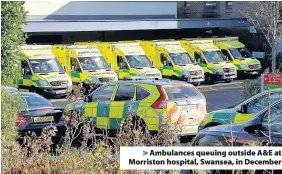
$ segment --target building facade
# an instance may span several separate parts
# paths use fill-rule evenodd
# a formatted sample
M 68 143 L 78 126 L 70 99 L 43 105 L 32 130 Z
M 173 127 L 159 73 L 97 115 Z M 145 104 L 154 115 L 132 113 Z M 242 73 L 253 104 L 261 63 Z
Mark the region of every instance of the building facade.
M 110 2 L 88 1 L 26 1 L 25 8 L 28 12 L 27 23 L 23 30 L 28 33 L 29 37 L 26 43 L 72 43 L 75 41 L 112 41 L 142 39 L 179 39 L 185 37 L 202 37 L 218 35 L 218 36 L 235 35 L 239 35 L 243 42 L 249 42 L 251 36 L 248 32 L 249 25 L 247 21 L 241 14 L 237 13 L 242 8 L 243 2 L 234 1 L 203 1 L 162 2 L 158 1 L 152 2 Z M 255 45 L 252 42 L 251 46 Z

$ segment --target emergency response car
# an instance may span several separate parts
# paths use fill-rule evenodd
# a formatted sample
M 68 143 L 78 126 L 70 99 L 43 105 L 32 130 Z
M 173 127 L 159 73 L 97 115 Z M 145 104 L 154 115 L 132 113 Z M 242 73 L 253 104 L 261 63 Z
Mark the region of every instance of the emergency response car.
M 277 89 L 270 91 L 266 91 L 256 95 L 247 100 L 242 103 L 231 109 L 220 110 L 211 112 L 206 115 L 199 127 L 199 130 L 201 130 L 208 127 L 226 124 L 233 124 L 231 123 L 237 124 L 244 123 L 248 121 L 254 117 L 254 115 L 258 113 L 267 107 L 271 104 L 282 98 L 282 89 Z
M 58 61 L 53 53 L 50 45 L 24 45 L 20 47 L 21 57 L 21 76 L 18 82 L 18 88 L 21 90 L 27 90 L 31 92 L 35 92 L 49 97 L 54 96 L 56 97 L 65 96 L 72 92 L 72 82 L 70 77 L 64 70 Z
M 202 93 L 192 85 L 185 83 L 186 84 L 181 84 L 168 81 L 141 81 L 121 81 L 108 83 L 92 92 L 83 100 L 75 104 L 71 104 L 66 107 L 67 111 L 72 110 L 76 110 L 83 114 L 85 119 L 93 123 L 96 128 L 105 129 L 115 131 L 121 128 L 121 126 L 129 116 L 133 116 L 134 120 L 140 120 L 148 131 L 158 131 L 160 125 L 167 122 L 180 131 L 181 135 L 195 135 L 198 131 L 198 126 L 206 113 L 206 100 Z

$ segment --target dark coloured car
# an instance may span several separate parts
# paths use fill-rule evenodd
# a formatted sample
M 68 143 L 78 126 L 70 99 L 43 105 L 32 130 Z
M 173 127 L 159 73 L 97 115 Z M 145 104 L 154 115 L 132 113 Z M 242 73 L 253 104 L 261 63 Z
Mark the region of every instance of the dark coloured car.
M 223 125 L 212 127 L 210 127 L 199 132 L 195 139 L 194 138 L 193 144 L 199 146 L 229 146 L 232 144 L 235 146 L 241 146 L 245 144 L 252 144 L 263 145 L 270 142 L 268 137 L 271 137 L 271 145 L 276 146 L 282 146 L 282 99 L 279 100 L 260 112 L 252 119 L 244 124 L 232 125 Z M 270 125 L 269 122 L 269 117 L 270 119 Z
M 65 108 L 62 108 L 56 107 L 46 99 L 43 97 L 37 94 L 28 92 L 19 93 L 23 100 L 23 107 L 22 111 L 18 114 L 18 116 L 16 120 L 16 124 L 18 128 L 18 131 L 21 136 L 26 135 L 26 133 L 30 133 L 34 132 L 37 136 L 40 136 L 44 127 L 52 126 L 56 127 L 58 131 L 57 132 L 55 137 L 53 137 L 53 143 L 56 144 L 58 143 L 60 139 L 65 133 L 66 128 L 65 127 L 64 121 L 62 117 L 64 109 Z

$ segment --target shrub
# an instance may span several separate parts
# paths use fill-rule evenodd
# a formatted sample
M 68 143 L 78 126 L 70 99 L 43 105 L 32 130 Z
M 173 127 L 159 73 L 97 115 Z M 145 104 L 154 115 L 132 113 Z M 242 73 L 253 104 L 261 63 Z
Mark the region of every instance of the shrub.
M 243 85 L 244 89 L 244 98 L 247 99 L 259 93 L 260 93 L 261 90 L 260 87 L 261 89 L 260 84 L 260 78 L 256 79 L 248 80 L 245 80 Z

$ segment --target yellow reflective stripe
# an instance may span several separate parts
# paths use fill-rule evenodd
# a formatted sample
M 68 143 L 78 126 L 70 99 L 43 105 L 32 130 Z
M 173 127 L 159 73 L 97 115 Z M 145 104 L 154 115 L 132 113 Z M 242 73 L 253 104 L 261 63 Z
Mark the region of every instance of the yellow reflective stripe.
M 98 102 L 89 102 L 89 103 L 87 102 L 85 106 L 84 115 L 87 117 L 96 117 L 97 109 Z
M 97 120 L 97 127 L 99 128 L 108 129 L 109 118 L 107 117 L 98 117 L 96 118 Z
M 247 114 L 237 113 L 236 118 L 235 116 L 234 123 L 237 124 L 238 124 L 246 122 L 251 119 L 254 115 L 255 114 Z
M 201 126 L 204 126 L 209 123 L 213 121 L 212 120 L 214 116 L 214 114 L 209 115 L 208 117 L 204 118 L 203 123 L 202 122 Z
M 112 118 L 123 118 L 123 114 L 124 106 L 125 102 L 111 102 L 110 106 L 109 117 Z

